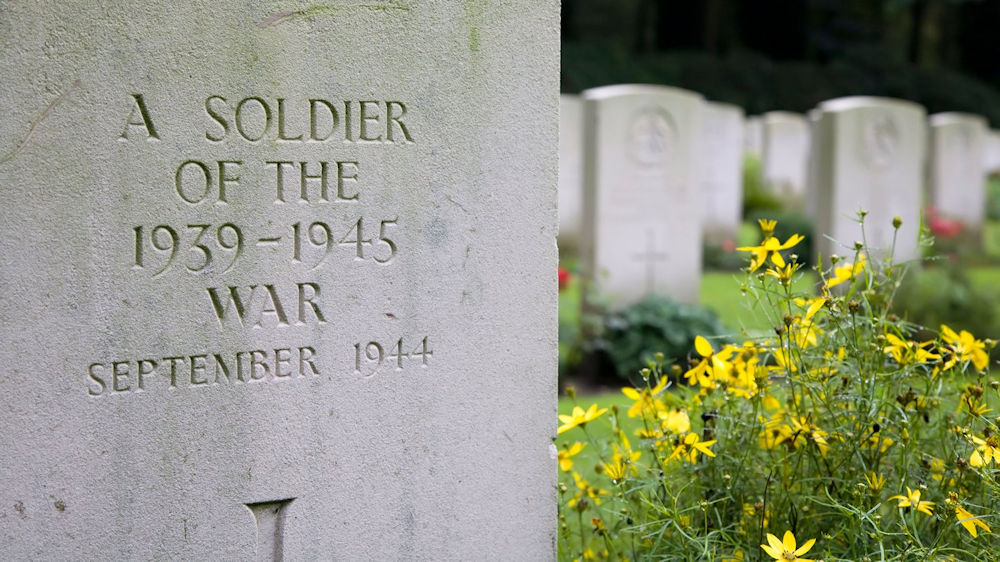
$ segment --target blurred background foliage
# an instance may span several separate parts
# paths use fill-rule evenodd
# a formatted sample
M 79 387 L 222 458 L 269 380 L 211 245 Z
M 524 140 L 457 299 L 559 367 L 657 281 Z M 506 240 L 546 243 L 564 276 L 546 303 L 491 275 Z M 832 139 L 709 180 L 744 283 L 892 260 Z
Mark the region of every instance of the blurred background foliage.
M 655 0 L 563 0 L 562 90 L 573 94 L 587 88 L 614 83 L 658 83 L 694 90 L 713 100 L 738 104 L 750 115 L 772 110 L 806 111 L 823 100 L 849 95 L 874 95 L 909 99 L 927 106 L 928 112 L 967 111 L 985 115 L 994 127 L 1000 127 L 1000 42 L 995 40 L 996 23 L 1000 20 L 1000 0 L 705 0 L 694 2 Z

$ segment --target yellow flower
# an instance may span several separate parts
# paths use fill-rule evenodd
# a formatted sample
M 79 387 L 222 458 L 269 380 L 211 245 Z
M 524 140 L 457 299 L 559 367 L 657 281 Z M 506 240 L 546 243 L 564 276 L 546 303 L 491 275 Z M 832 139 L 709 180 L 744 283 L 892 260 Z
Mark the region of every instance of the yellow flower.
M 600 496 L 609 494 L 608 492 L 595 487 L 586 482 L 578 473 L 574 471 L 573 477 L 578 490 L 574 497 L 567 502 L 567 507 L 573 507 L 580 504 L 581 508 L 585 507 L 586 503 L 581 501 L 589 498 L 596 505 L 600 505 L 601 501 Z
M 738 251 L 746 251 L 752 253 L 751 263 L 750 265 L 751 271 L 755 271 L 770 259 L 773 264 L 780 268 L 784 268 L 787 264 L 779 253 L 783 250 L 789 249 L 796 245 L 804 239 L 803 235 L 794 234 L 783 244 L 776 238 L 769 236 L 763 240 L 759 246 L 741 247 L 737 248 Z
M 835 267 L 833 277 L 829 279 L 825 282 L 825 288 L 828 289 L 845 282 L 851 279 L 863 271 L 866 263 L 866 259 L 864 254 L 860 254 L 856 263 L 847 263 L 843 266 Z
M 886 482 L 886 477 L 882 474 L 870 472 L 865 475 L 865 479 L 868 486 L 874 493 L 879 493 L 883 488 Z
M 668 383 L 668 377 L 662 376 L 655 387 L 638 389 L 627 387 L 621 389 L 623 394 L 634 402 L 627 413 L 628 417 L 633 418 L 641 415 L 644 410 L 650 409 L 654 411 L 657 409 L 654 397 L 661 393 L 666 387 Z
M 683 374 L 691 385 L 699 384 L 705 388 L 715 388 L 715 379 L 723 379 L 732 366 L 729 360 L 736 349 L 729 345 L 723 347 L 717 354 L 706 338 L 699 335 L 695 340 L 695 351 L 704 358 L 694 367 Z
M 696 463 L 699 452 L 712 458 L 717 455 L 708 448 L 712 445 L 716 443 L 716 440 L 702 441 L 696 433 L 689 433 L 682 438 L 678 439 L 675 449 L 667 461 L 668 462 L 676 458 L 681 458 L 691 463 Z
M 764 273 L 767 275 L 775 278 L 784 285 L 789 284 L 795 272 L 800 268 L 801 264 L 796 263 L 792 264 L 787 264 L 783 267 L 768 268 Z
M 661 412 L 659 416 L 663 428 L 669 431 L 673 434 L 687 433 L 690 429 L 690 420 L 686 411 L 680 410 L 674 410 L 667 412 Z
M 981 520 L 980 516 L 975 516 L 969 512 L 960 505 L 956 503 L 954 507 L 955 509 L 955 513 L 959 523 L 968 531 L 973 538 L 977 538 L 977 526 L 982 528 L 987 532 L 991 532 L 990 528 L 986 523 Z
M 619 458 L 610 464 L 604 464 L 604 472 L 612 481 L 616 483 L 624 479 L 627 469 L 626 465 Z
M 561 471 L 571 471 L 573 463 L 572 458 L 581 451 L 585 444 L 581 442 L 576 442 L 571 447 L 558 450 L 558 460 Z
M 768 545 L 760 545 L 765 552 L 774 559 L 789 562 L 813 562 L 813 560 L 799 557 L 809 551 L 815 543 L 815 539 L 810 539 L 804 543 L 801 547 L 796 548 L 797 544 L 796 539 L 791 531 L 786 531 L 781 541 L 774 535 L 768 532 L 767 537 Z
M 575 406 L 571 414 L 557 416 L 563 425 L 558 428 L 557 433 L 561 434 L 569 430 L 593 420 L 605 413 L 608 408 L 602 408 L 598 411 L 597 404 L 592 404 L 585 412 L 580 406 Z
M 948 344 L 950 349 L 955 353 L 959 361 L 971 360 L 976 369 L 982 371 L 988 366 L 989 360 L 985 342 L 976 339 L 970 332 L 963 330 L 957 335 L 952 329 L 945 325 L 941 325 L 941 339 Z
M 973 452 L 969 460 L 969 464 L 974 467 L 979 467 L 990 464 L 993 462 L 1000 464 L 1000 440 L 994 435 L 989 436 L 986 440 L 970 435 L 971 440 L 978 446 Z
M 758 219 L 758 223 L 763 235 L 763 239 L 771 238 L 776 227 L 777 221 L 772 219 Z
M 885 501 L 899 500 L 897 507 L 911 507 L 928 515 L 932 515 L 932 509 L 935 502 L 923 501 L 920 500 L 920 489 L 912 490 L 907 486 L 907 496 L 900 495 L 892 496 Z
M 905 366 L 912 364 L 922 363 L 936 361 L 940 359 L 940 355 L 932 353 L 925 348 L 932 345 L 934 341 L 929 341 L 918 344 L 913 341 L 904 340 L 892 334 L 888 333 L 884 335 L 890 344 L 884 347 L 883 352 L 891 355 L 899 365 Z

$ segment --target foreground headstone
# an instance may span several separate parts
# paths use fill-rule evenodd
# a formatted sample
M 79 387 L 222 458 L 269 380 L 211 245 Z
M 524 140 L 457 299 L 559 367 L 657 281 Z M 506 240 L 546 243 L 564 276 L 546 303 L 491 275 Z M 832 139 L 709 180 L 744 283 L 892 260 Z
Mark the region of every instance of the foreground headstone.
M 270 2 L 216 0 L 176 5 L 133 1 L 65 6 L 53 1 L 6 3 L 0 10 L 0 100 L 0 182 L 5 198 L 0 217 L 0 310 L 4 369 L 0 402 L 0 545 L 7 560 L 466 560 L 495 555 L 514 560 L 554 560 L 555 494 L 556 218 L 558 75 L 558 4 L 551 0 L 492 3 L 349 1 L 301 10 Z
M 895 244 L 896 261 L 918 258 L 922 170 L 926 147 L 925 112 L 922 107 L 911 102 L 886 98 L 864 97 L 848 97 L 826 101 L 819 105 L 820 115 L 814 125 L 813 166 L 809 197 L 813 202 L 808 206 L 816 224 L 815 246 L 825 260 L 832 254 L 850 257 L 854 254 L 854 243 L 862 240 L 862 231 L 857 219 L 859 209 L 867 212 L 864 224 L 864 237 L 871 248 L 887 251 L 893 244 L 893 217 L 898 216 L 903 220 Z
M 703 203 L 699 176 L 699 153 L 703 99 L 696 93 L 669 87 L 642 85 L 615 85 L 583 91 L 585 107 L 583 264 L 585 277 L 596 281 L 597 287 L 619 305 L 631 303 L 651 294 L 662 294 L 686 302 L 697 302 L 701 268 L 701 219 Z
M 764 184 L 774 194 L 798 203 L 804 195 L 807 178 L 807 164 L 810 147 L 810 125 L 806 117 L 795 113 L 780 111 L 771 111 L 762 116 L 763 139 L 762 172 Z
M 969 228 L 979 229 L 985 217 L 985 174 L 982 166 L 986 145 L 988 125 L 984 117 L 965 113 L 950 112 L 931 115 L 929 119 L 930 131 L 929 178 L 928 187 L 929 202 L 936 212 L 948 217 L 960 220 Z
M 742 218 L 742 204 L 743 200 L 742 179 L 744 131 L 744 121 L 742 109 L 734 105 L 707 101 L 704 108 L 704 116 L 702 122 L 702 151 L 700 156 L 702 165 L 701 179 L 704 192 L 704 202 L 703 231 L 707 239 L 717 243 L 736 240 Z
M 583 219 L 583 180 L 582 176 L 583 156 L 583 103 L 579 95 L 560 95 L 559 165 L 559 242 L 560 252 L 578 252 Z

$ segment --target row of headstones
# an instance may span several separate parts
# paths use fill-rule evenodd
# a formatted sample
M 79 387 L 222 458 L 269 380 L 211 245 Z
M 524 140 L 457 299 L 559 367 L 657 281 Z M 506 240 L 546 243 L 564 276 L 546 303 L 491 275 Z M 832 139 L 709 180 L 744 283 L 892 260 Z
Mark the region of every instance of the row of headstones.
M 1000 169 L 1000 133 L 990 131 L 984 118 L 956 112 L 928 116 L 919 104 L 890 98 L 848 97 L 823 102 L 806 116 L 780 111 L 746 119 L 738 106 L 707 101 L 697 93 L 669 87 L 645 85 L 614 85 L 587 90 L 580 96 L 562 96 L 560 135 L 560 246 L 580 255 L 583 277 L 593 280 L 615 303 L 624 304 L 658 292 L 689 303 L 698 300 L 703 239 L 735 239 L 742 217 L 744 154 L 760 155 L 763 186 L 777 196 L 802 209 L 816 222 L 815 248 L 821 256 L 853 254 L 853 244 L 863 236 L 871 248 L 893 249 L 897 261 L 917 258 L 921 206 L 926 203 L 976 229 L 982 223 L 985 206 L 985 176 Z M 856 211 L 867 211 L 863 234 Z M 892 224 L 894 216 L 903 219 L 898 234 Z

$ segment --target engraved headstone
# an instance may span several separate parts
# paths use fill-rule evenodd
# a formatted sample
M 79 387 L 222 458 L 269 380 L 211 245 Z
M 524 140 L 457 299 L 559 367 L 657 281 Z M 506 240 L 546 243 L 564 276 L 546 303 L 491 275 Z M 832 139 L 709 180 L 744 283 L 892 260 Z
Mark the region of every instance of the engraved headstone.
M 742 186 L 742 168 L 744 133 L 744 121 L 742 109 L 735 105 L 712 102 L 706 102 L 702 124 L 702 152 L 700 157 L 702 165 L 702 182 L 705 204 L 703 220 L 703 231 L 706 237 L 716 242 L 727 240 L 736 241 L 742 218 L 743 191 Z
M 488 2 L 349 0 L 325 6 L 219 0 L 177 4 L 135 1 L 64 4 L 46 0 L 0 5 L 0 94 L 5 112 L 0 124 L 0 314 L 3 337 L 0 412 L 0 549 L 7 560 L 466 560 L 497 552 L 511 560 L 553 560 L 556 513 L 554 433 L 556 353 L 556 200 L 558 125 L 558 4 L 551 0 Z
M 772 193 L 798 203 L 804 195 L 807 178 L 807 164 L 810 148 L 810 127 L 808 119 L 804 115 L 783 111 L 771 111 L 762 116 L 763 141 L 762 158 L 762 172 L 764 184 Z
M 857 219 L 857 211 L 867 211 L 864 225 L 864 237 L 871 248 L 887 251 L 893 244 L 893 217 L 898 216 L 903 220 L 896 239 L 894 256 L 898 261 L 919 258 L 918 243 L 924 154 L 926 150 L 925 110 L 917 104 L 896 99 L 858 96 L 829 100 L 820 104 L 818 118 L 814 124 L 813 154 L 808 208 L 816 223 L 816 248 L 825 260 L 833 253 L 849 257 L 854 255 L 854 242 L 862 240 L 862 231 Z
M 565 251 L 573 252 L 578 251 L 583 219 L 583 181 L 582 177 L 583 131 L 583 103 L 579 96 L 565 94 L 560 96 L 559 165 L 559 244 L 561 253 Z
M 620 305 L 636 301 L 652 293 L 663 294 L 682 301 L 697 301 L 701 267 L 701 218 L 704 204 L 699 181 L 699 154 L 703 100 L 698 94 L 670 87 L 641 85 L 615 85 L 584 91 L 584 222 L 582 252 L 584 275 L 596 282 L 597 288 Z
M 986 176 L 982 164 L 988 130 L 987 121 L 983 117 L 965 113 L 949 112 L 931 115 L 929 119 L 930 131 L 930 149 L 928 167 L 928 201 L 939 214 L 960 220 L 969 228 L 980 229 L 985 218 L 985 205 L 986 201 L 985 182 Z

